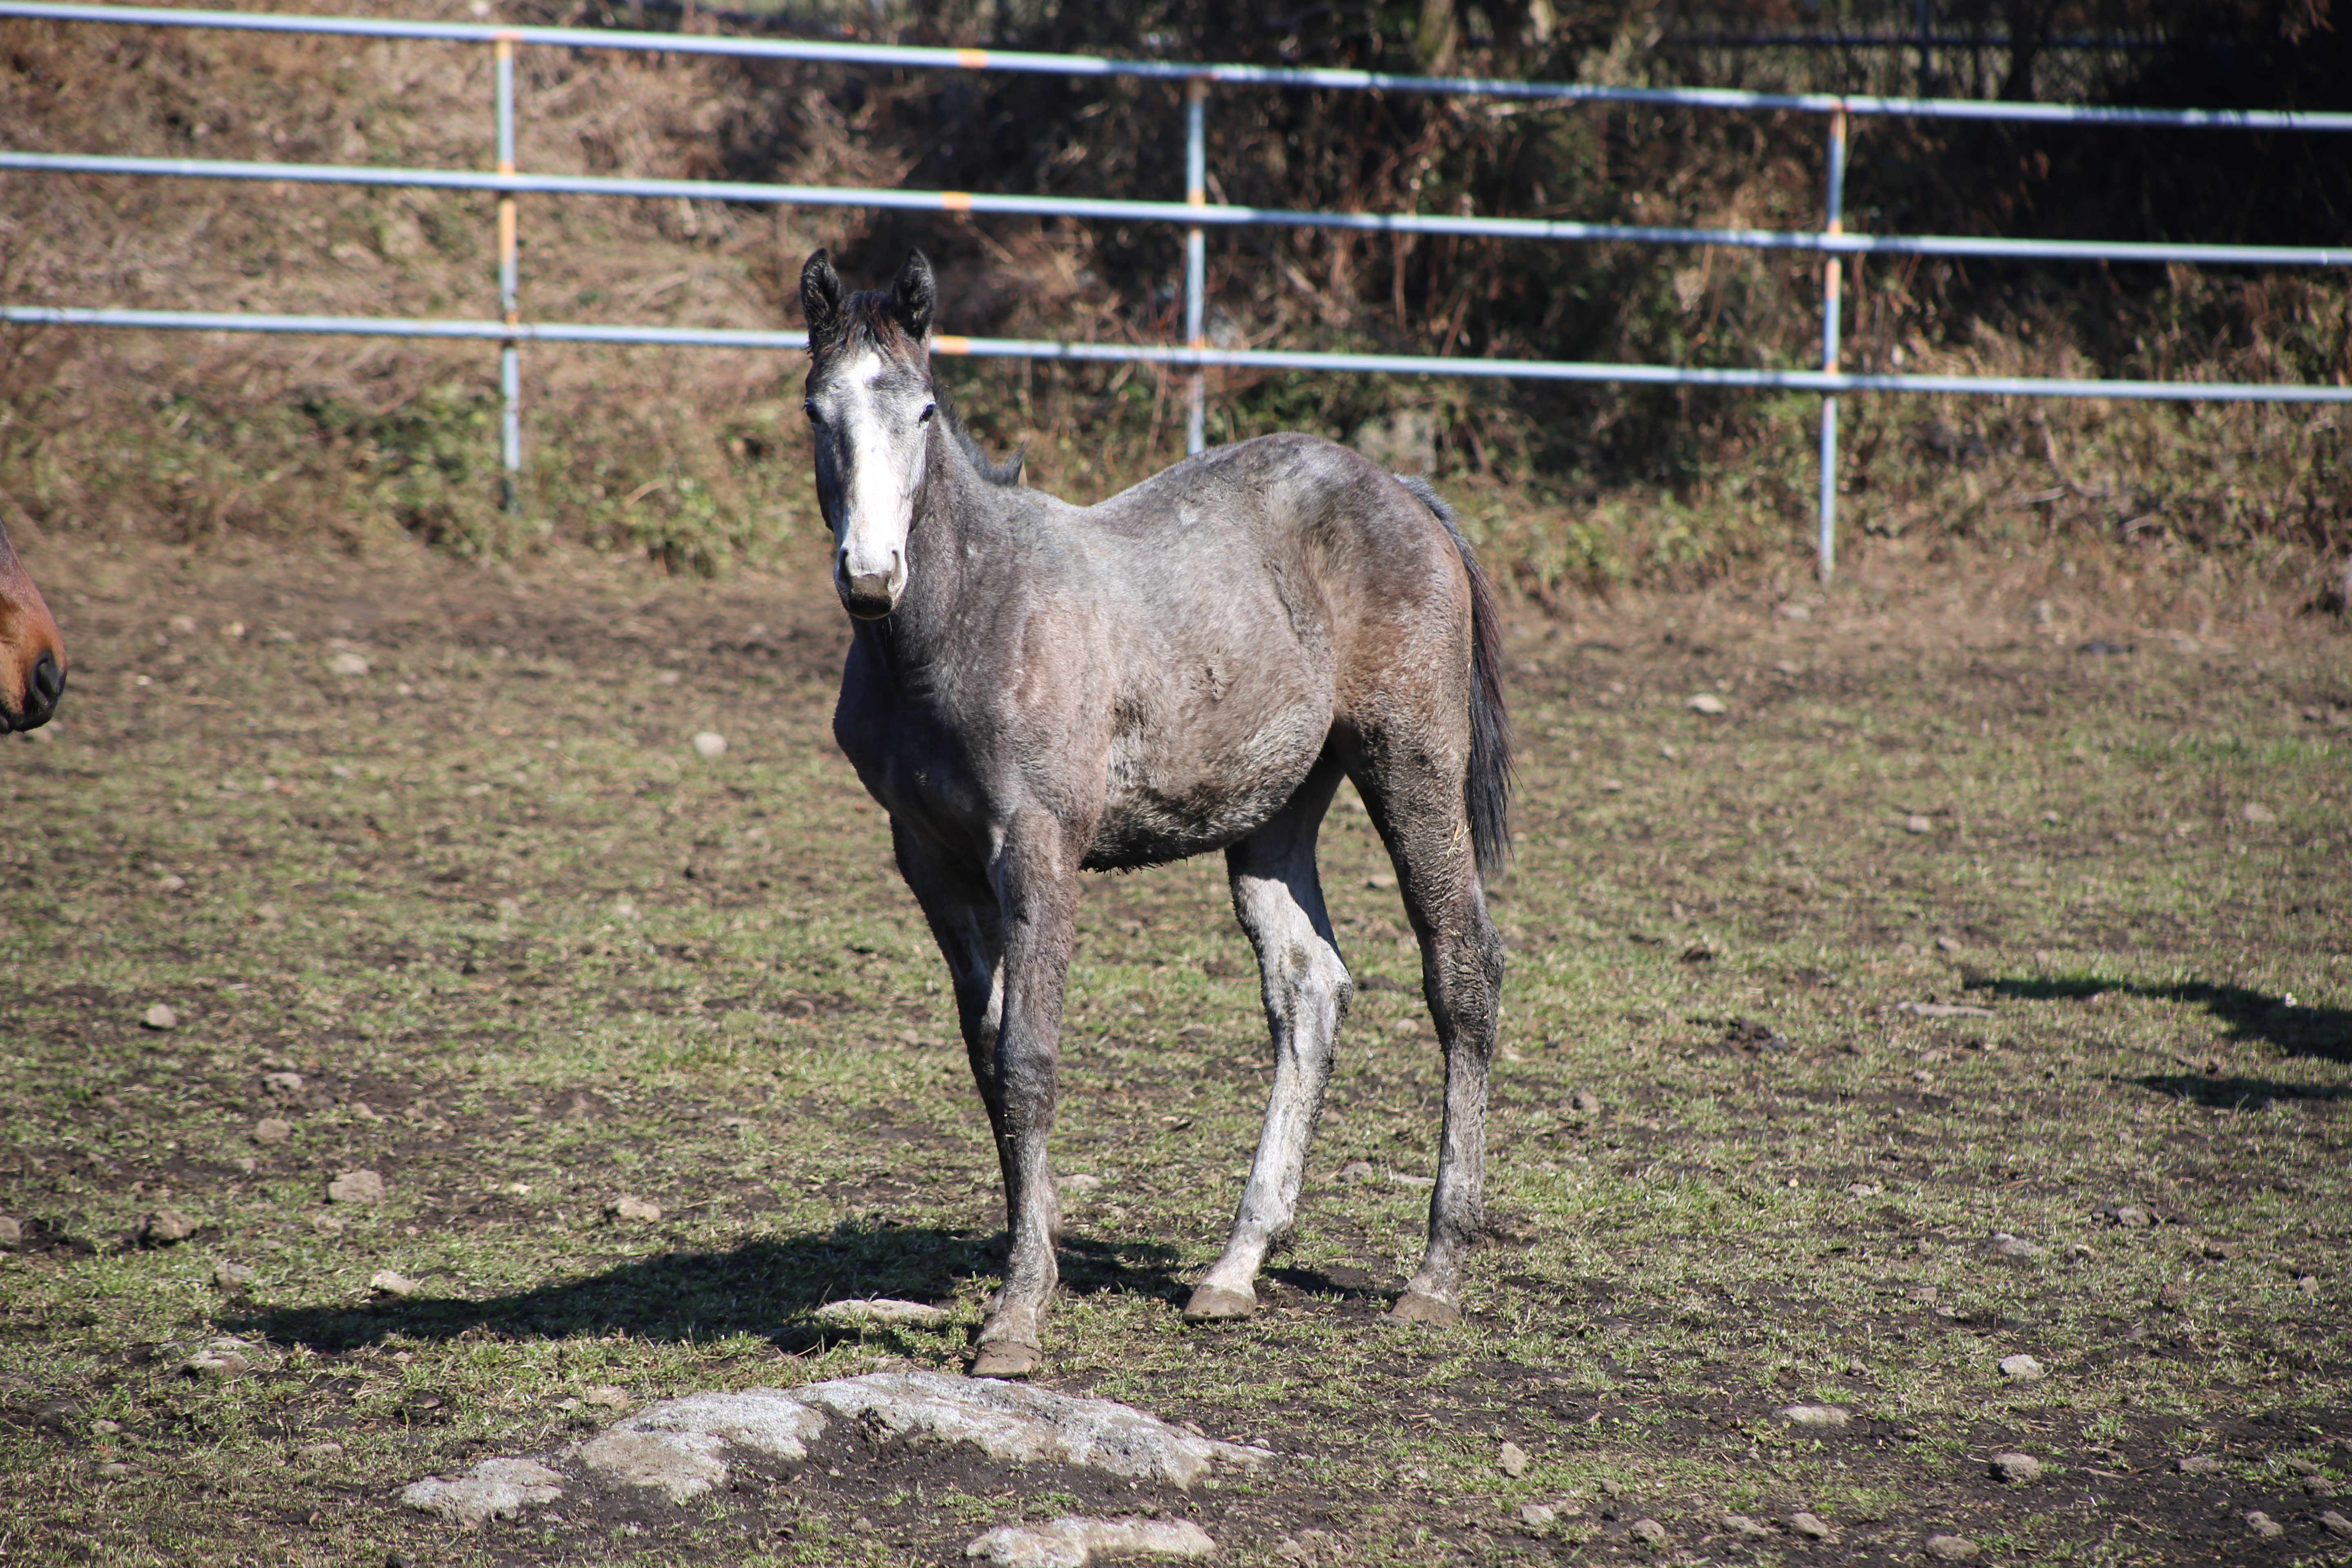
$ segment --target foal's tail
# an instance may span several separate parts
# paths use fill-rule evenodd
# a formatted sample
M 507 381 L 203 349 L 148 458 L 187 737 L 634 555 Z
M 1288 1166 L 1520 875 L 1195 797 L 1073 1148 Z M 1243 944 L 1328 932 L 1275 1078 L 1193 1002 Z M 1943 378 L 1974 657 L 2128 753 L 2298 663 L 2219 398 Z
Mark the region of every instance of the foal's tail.
M 1470 698 L 1472 728 L 1470 762 L 1465 785 L 1465 803 L 1476 863 L 1482 875 L 1490 879 L 1500 871 L 1508 855 L 1507 809 L 1512 771 L 1512 733 L 1502 694 L 1502 655 L 1500 628 L 1490 583 L 1451 510 L 1426 479 L 1397 474 L 1397 479 L 1436 516 L 1451 536 L 1467 575 L 1472 595 L 1473 679 Z

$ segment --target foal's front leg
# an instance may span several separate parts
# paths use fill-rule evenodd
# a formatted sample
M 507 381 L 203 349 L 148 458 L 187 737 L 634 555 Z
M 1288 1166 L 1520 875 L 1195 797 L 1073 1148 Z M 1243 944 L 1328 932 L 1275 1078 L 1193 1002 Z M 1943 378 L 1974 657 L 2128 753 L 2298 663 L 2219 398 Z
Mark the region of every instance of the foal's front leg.
M 1023 1376 L 1042 1363 L 1043 1321 L 1058 1277 L 1055 1252 L 1060 1214 L 1046 1147 L 1055 1107 L 1058 1034 L 1073 945 L 1080 851 L 1068 846 L 1057 822 L 1037 821 L 1013 824 L 992 869 L 1003 931 L 1002 989 L 993 1055 L 982 1077 L 984 1094 L 993 1088 L 992 1104 L 1007 1201 L 1009 1247 L 1003 1285 L 982 1329 L 972 1375 L 992 1377 Z

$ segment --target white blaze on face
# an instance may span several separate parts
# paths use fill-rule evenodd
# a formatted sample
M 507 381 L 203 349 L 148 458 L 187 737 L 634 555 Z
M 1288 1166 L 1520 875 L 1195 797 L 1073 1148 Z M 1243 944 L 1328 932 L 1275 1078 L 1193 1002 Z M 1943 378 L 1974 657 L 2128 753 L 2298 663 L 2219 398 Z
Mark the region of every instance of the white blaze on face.
M 885 416 L 883 391 L 877 385 L 886 367 L 881 355 L 868 351 L 845 367 L 836 384 L 841 400 L 839 418 L 851 468 L 837 545 L 841 572 L 851 581 L 879 578 L 893 584 L 903 577 L 905 547 L 910 527 L 914 489 L 919 483 L 923 455 L 919 427 L 905 415 L 896 422 Z

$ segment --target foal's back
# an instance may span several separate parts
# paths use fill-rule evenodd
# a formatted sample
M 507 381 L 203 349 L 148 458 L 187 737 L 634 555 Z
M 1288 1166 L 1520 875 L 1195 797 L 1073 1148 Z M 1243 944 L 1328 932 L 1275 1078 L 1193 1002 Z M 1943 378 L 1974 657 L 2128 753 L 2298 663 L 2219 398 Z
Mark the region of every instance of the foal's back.
M 1468 580 L 1448 530 L 1428 505 L 1361 455 L 1318 437 L 1287 433 L 1201 454 L 1095 507 L 1063 513 L 1109 635 L 1102 649 L 1112 688 L 1104 814 L 1087 863 L 1107 868 L 1176 858 L 1234 842 L 1278 811 L 1328 749 L 1350 761 L 1357 747 L 1391 732 L 1396 716 L 1461 711 L 1471 632 Z

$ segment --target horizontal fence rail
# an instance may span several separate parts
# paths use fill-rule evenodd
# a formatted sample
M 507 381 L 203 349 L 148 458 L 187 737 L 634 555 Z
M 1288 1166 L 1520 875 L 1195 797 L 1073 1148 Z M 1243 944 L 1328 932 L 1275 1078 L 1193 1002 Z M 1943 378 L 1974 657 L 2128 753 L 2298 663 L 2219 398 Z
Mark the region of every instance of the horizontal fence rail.
M 1355 372 L 1806 391 L 2040 395 L 2147 401 L 2352 404 L 2352 386 L 2074 378 L 1878 374 L 1741 367 L 1697 368 L 1617 363 L 1371 354 L 1019 339 L 934 333 L 930 352 L 945 357 L 1001 357 L 1077 363 L 1143 363 L 1171 366 Z M 0 306 L 0 323 L 486 341 L 502 340 L 625 346 L 699 346 L 802 352 L 807 345 L 804 331 L 482 320 L 444 320 L 62 307 Z
M 1181 345 L 938 336 L 936 353 L 1070 362 L 1135 362 L 1190 369 L 1188 448 L 1204 445 L 1203 369 L 1219 367 L 1788 390 L 1822 395 L 1817 568 L 1826 581 L 1835 563 L 1837 395 L 1852 392 L 1988 395 L 2243 403 L 2352 403 L 2352 387 L 2284 384 L 1847 373 L 1839 367 L 1841 258 L 1895 255 L 1991 259 L 2324 268 L 2352 265 L 2352 247 L 1849 234 L 1841 220 L 1849 120 L 1857 115 L 2135 128 L 2291 132 L 2352 132 L 2352 113 L 2157 109 L 1546 82 L 793 39 L 0 0 L 0 17 L 490 45 L 495 52 L 496 170 L 481 171 L 132 156 L 0 149 L 0 171 L 469 190 L 498 196 L 500 318 L 495 321 L 0 304 L 0 321 L 10 324 L 355 335 L 499 342 L 503 455 L 509 506 L 517 503 L 520 457 L 519 346 L 525 342 L 803 350 L 806 335 L 797 331 L 530 321 L 520 316 L 517 195 L 544 194 L 1171 223 L 1186 228 L 1184 342 Z M 1185 88 L 1187 198 L 1184 202 L 521 173 L 516 168 L 513 58 L 518 45 L 927 69 L 988 70 L 1164 80 Z M 1730 247 L 1822 256 L 1822 356 L 1818 371 L 1216 348 L 1204 338 L 1204 230 L 1237 226 L 1304 227 L 1549 242 Z M 1210 85 L 1482 97 L 1567 106 L 1592 103 L 1825 114 L 1829 124 L 1825 226 L 1819 231 L 1591 224 L 1552 218 L 1295 210 L 1207 202 L 1203 106 Z

